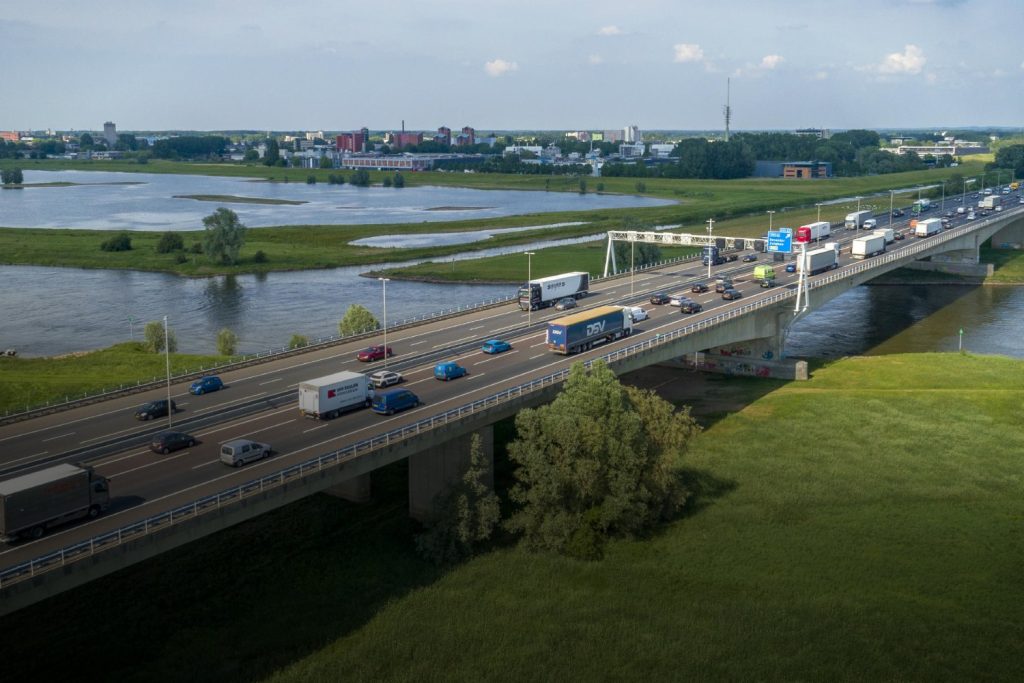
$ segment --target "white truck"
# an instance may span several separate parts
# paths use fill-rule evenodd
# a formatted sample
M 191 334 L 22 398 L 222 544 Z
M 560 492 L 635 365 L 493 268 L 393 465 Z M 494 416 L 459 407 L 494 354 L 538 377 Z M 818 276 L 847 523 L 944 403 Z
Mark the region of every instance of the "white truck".
M 854 239 L 851 244 L 851 256 L 856 259 L 865 259 L 885 252 L 885 247 L 886 243 L 884 235 L 880 235 L 876 233 L 863 237 Z
M 0 482 L 0 540 L 11 542 L 20 538 L 39 538 L 52 526 L 83 517 L 96 517 L 109 507 L 110 497 L 108 479 L 93 472 L 92 468 L 69 464 L 61 464 Z
M 928 219 L 917 221 L 914 233 L 916 237 L 927 237 L 941 232 L 942 228 L 941 219 L 935 218 Z
M 831 224 L 827 221 L 816 221 L 798 228 L 798 236 L 803 230 L 803 234 L 807 234 L 809 239 L 816 242 L 831 235 Z
M 349 371 L 344 371 L 327 376 L 299 383 L 298 391 L 300 412 L 306 417 L 317 419 L 330 419 L 346 411 L 370 406 L 374 393 L 369 379 L 365 374 Z
M 884 238 L 886 245 L 894 243 L 895 239 L 895 233 L 893 229 L 889 228 L 884 228 L 880 229 L 876 229 L 873 234 L 882 236 Z
M 847 214 L 845 218 L 845 227 L 848 229 L 857 229 L 862 228 L 866 220 L 873 218 L 873 212 L 870 210 L 862 210 Z
M 987 209 L 994 209 L 1001 205 L 1001 197 L 997 195 L 993 195 L 985 197 L 978 202 L 978 208 Z
M 554 305 L 560 299 L 570 297 L 577 299 L 584 297 L 588 293 L 589 285 L 589 274 L 585 272 L 572 272 L 563 274 L 530 280 L 521 287 L 518 292 L 518 300 L 521 310 L 536 310 Z
M 838 251 L 834 243 L 830 243 L 823 247 L 818 249 L 807 251 L 802 258 L 798 258 L 798 269 L 800 273 L 806 271 L 808 275 L 815 275 L 838 267 Z

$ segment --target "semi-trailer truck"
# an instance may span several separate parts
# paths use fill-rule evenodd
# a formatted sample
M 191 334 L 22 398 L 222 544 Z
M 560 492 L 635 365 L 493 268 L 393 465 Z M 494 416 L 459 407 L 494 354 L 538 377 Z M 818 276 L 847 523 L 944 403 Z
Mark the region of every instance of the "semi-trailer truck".
M 799 241 L 816 241 L 829 237 L 831 233 L 831 224 L 826 221 L 819 221 L 798 227 L 796 235 Z
M 369 406 L 372 402 L 374 393 L 368 377 L 364 374 L 350 371 L 344 371 L 323 377 L 300 382 L 298 391 L 300 412 L 306 417 L 317 419 L 330 419 L 346 411 Z
M 845 227 L 848 229 L 858 229 L 863 227 L 865 221 L 873 217 L 873 212 L 870 210 L 862 210 L 847 214 L 845 218 Z
M 108 508 L 110 503 L 109 484 L 106 478 L 95 473 L 92 468 L 69 464 L 61 464 L 0 482 L 0 540 L 9 543 L 20 538 L 38 538 L 44 535 L 48 528 L 83 517 L 95 517 Z
M 881 235 L 885 240 L 885 244 L 890 244 L 894 243 L 895 239 L 895 231 L 890 228 L 884 228 L 880 229 L 877 229 L 872 233 L 876 235 Z
M 585 272 L 572 272 L 563 274 L 530 280 L 519 289 L 518 298 L 521 310 L 536 310 L 554 305 L 560 299 L 568 297 L 579 299 L 587 295 L 589 287 L 589 274 Z
M 590 349 L 594 345 L 619 339 L 630 335 L 632 331 L 632 319 L 628 312 L 619 306 L 603 306 L 550 321 L 547 328 L 547 345 L 550 350 L 566 355 Z
M 798 258 L 798 272 L 806 271 L 808 275 L 815 275 L 838 267 L 838 251 L 833 244 L 829 244 L 821 248 L 808 251 L 804 254 L 802 258 Z
M 941 219 L 935 218 L 932 218 L 918 221 L 914 227 L 916 237 L 927 237 L 941 232 L 942 228 Z
M 885 246 L 886 244 L 884 235 L 873 233 L 873 234 L 853 240 L 851 244 L 851 257 L 857 259 L 865 259 L 885 252 Z

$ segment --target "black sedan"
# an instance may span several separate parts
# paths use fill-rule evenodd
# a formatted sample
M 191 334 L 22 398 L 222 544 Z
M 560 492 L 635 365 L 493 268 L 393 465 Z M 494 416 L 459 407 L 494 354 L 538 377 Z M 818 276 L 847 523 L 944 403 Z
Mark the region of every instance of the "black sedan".
M 722 300 L 735 300 L 741 298 L 742 294 L 737 290 L 732 288 L 727 288 L 722 294 Z
M 681 304 L 680 308 L 681 314 L 692 314 L 700 312 L 702 309 L 702 305 L 696 301 L 688 300 Z
M 670 303 L 671 299 L 670 295 L 666 293 L 654 293 L 650 298 L 650 303 L 656 305 L 661 305 Z
M 752 253 L 744 256 L 742 259 L 743 262 L 751 262 L 755 261 L 759 258 L 758 257 L 756 253 Z
M 703 283 L 695 283 L 691 288 L 691 293 L 704 293 L 708 291 L 708 286 Z
M 150 444 L 150 449 L 154 452 L 164 454 L 180 449 L 193 447 L 196 443 L 196 439 L 190 435 L 182 432 L 166 431 L 154 436 Z

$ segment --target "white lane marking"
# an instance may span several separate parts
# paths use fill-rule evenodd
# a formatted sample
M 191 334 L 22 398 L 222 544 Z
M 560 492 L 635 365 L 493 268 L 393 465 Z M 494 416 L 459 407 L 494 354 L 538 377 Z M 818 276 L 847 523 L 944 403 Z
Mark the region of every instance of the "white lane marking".
M 541 353 L 530 357 L 529 360 L 532 360 L 543 357 L 544 356 L 548 354 Z
M 427 340 L 422 340 L 418 341 L 410 343 L 410 346 L 413 346 L 421 344 L 426 343 Z
M 491 356 L 472 364 L 474 366 L 479 365 L 490 362 L 491 361 L 495 359 L 495 357 Z
M 268 426 L 261 429 L 246 433 L 250 435 L 256 434 L 288 424 L 295 420 L 287 420 L 287 421 Z
M 244 397 L 230 401 L 221 403 L 205 408 L 193 411 L 192 415 L 197 415 L 216 410 L 221 410 L 229 406 L 261 397 L 267 395 L 266 391 Z
M 330 426 L 326 423 L 324 423 L 317 426 L 304 430 L 303 429 L 303 433 L 307 433 L 321 429 Z
M 530 345 L 530 348 L 534 348 L 538 346 L 546 345 L 546 340 L 540 342 L 539 343 Z
M 186 449 L 173 456 L 163 456 L 159 459 L 150 462 L 137 467 L 113 474 L 108 475 L 106 479 L 110 480 L 115 479 L 127 474 L 158 465 L 163 464 L 181 457 L 188 454 L 190 451 Z M 136 453 L 133 455 L 141 455 L 144 453 Z
M 477 325 L 479 326 L 471 327 L 470 326 L 469 331 L 474 331 L 480 329 L 482 329 L 486 326 L 484 325 Z
M 276 377 L 278 378 L 271 379 L 264 382 L 259 383 L 258 386 L 262 386 L 283 380 L 283 377 Z
M 57 436 L 47 438 L 40 441 L 43 443 L 59 439 L 74 435 L 77 432 L 71 432 Z
M 469 374 L 465 375 L 466 379 L 475 379 L 475 378 L 484 376 L 487 373 L 471 373 L 473 374 Z
M 222 462 L 218 459 L 213 460 L 198 464 L 192 467 L 192 471 L 215 463 Z

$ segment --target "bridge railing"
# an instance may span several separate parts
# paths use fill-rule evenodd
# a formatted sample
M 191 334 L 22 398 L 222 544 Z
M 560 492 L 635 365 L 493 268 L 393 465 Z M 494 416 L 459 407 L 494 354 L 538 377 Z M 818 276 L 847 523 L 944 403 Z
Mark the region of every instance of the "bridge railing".
M 503 403 L 518 399 L 564 381 L 570 370 L 563 369 L 399 428 L 369 438 L 291 466 L 270 474 L 126 525 L 15 565 L 0 570 L 0 589 L 62 567 L 72 562 L 88 557 L 209 512 L 223 508 L 311 473 L 346 462 Z M 584 362 L 589 369 L 596 359 L 611 363 L 665 344 L 758 309 L 768 307 L 796 296 L 796 289 L 784 289 L 667 333 L 661 334 Z M 947 231 L 912 246 L 858 263 L 848 265 L 827 276 L 818 276 L 808 284 L 811 289 L 864 271 L 879 263 L 897 260 L 969 233 L 985 225 L 987 220 Z

